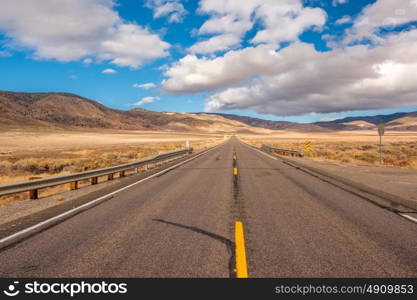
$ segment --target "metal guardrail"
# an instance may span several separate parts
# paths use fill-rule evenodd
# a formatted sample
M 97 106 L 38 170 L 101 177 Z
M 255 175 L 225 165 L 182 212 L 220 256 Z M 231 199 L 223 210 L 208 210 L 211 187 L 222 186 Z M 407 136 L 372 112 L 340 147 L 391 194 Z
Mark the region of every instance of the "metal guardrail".
M 172 159 L 172 158 L 192 153 L 194 149 L 190 148 L 185 150 L 175 151 L 162 154 L 146 159 L 125 164 L 111 167 L 88 171 L 66 175 L 54 176 L 27 181 L 13 183 L 0 185 L 0 196 L 30 191 L 30 199 L 38 199 L 38 190 L 41 189 L 69 183 L 71 184 L 70 189 L 74 190 L 78 189 L 78 182 L 84 180 L 91 179 L 91 184 L 98 184 L 98 178 L 102 176 L 108 176 L 108 180 L 112 180 L 115 173 L 119 173 L 119 177 L 124 177 L 126 171 L 145 166 L 146 170 L 149 164 L 153 164 Z
M 268 152 L 281 154 L 282 155 L 288 155 L 292 156 L 303 157 L 303 156 L 302 152 L 294 150 L 290 150 L 286 149 L 276 148 L 266 145 L 262 145 L 261 149 Z

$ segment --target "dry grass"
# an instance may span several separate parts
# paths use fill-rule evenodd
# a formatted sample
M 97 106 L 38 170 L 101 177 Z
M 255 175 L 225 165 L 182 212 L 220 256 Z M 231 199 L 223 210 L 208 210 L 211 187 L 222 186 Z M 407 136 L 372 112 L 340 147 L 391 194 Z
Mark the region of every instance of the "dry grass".
M 81 132 L 77 140 L 77 133 L 45 132 L 37 133 L 37 143 L 28 149 L 26 140 L 34 138 L 32 133 L 25 134 L 20 132 L 16 134 L 9 132 L 0 137 L 0 142 L 4 141 L 0 150 L 0 184 L 15 182 L 50 176 L 67 174 L 119 165 L 170 151 L 185 149 L 185 139 L 189 139 L 191 147 L 197 150 L 218 144 L 223 139 L 218 136 L 188 136 L 169 134 L 162 135 L 146 133 L 118 132 L 112 134 L 107 132 L 103 134 Z M 22 200 L 27 198 L 27 193 L 18 194 L 0 197 L 0 205 Z M 40 197 L 51 196 L 69 188 L 65 186 L 58 186 L 40 191 Z M 88 181 L 80 183 L 80 186 L 89 184 Z M 57 201 L 63 200 L 59 196 L 55 196 Z
M 375 133 L 371 131 L 358 131 L 356 132 L 321 133 L 313 134 L 289 133 L 283 133 L 272 136 L 243 136 L 242 140 L 259 147 L 263 144 L 270 145 L 276 147 L 303 151 L 306 140 L 311 141 L 311 152 L 304 154 L 312 159 L 322 161 L 326 160 L 330 161 L 354 164 L 379 164 L 379 140 Z M 384 165 L 409 168 L 417 168 L 417 132 L 388 132 L 383 141 L 384 145 L 383 150 Z
M 20 158 L 16 156 L 12 156 L 0 158 L 0 183 L 5 183 L 20 180 L 23 178 L 28 179 L 33 176 L 46 176 L 79 172 L 118 165 L 156 155 L 160 153 L 182 149 L 184 149 L 184 143 L 176 142 L 171 143 L 152 143 L 141 146 L 132 146 L 125 150 L 121 149 L 114 151 L 109 151 L 105 149 L 91 150 L 81 152 L 77 151 L 55 152 L 45 153 L 45 156 L 27 158 L 27 157 Z M 198 149 L 210 144 L 210 141 L 200 141 L 193 144 L 193 147 Z

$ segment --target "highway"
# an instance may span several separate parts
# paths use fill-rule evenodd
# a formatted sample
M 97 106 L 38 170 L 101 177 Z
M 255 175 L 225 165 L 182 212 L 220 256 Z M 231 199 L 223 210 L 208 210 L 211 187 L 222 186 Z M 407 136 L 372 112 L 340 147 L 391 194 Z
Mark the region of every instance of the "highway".
M 236 277 L 235 221 L 240 221 L 243 225 L 248 277 L 417 277 L 417 224 L 346 191 L 286 164 L 280 159 L 274 159 L 232 138 L 226 143 L 187 163 L 120 192 L 108 200 L 44 231 L 0 251 L 0 277 Z M 234 167 L 233 153 L 237 158 Z

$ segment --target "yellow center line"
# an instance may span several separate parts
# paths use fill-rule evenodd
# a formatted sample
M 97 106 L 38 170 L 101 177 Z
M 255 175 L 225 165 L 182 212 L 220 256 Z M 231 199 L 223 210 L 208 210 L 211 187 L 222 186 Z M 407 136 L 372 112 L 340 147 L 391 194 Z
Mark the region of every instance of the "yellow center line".
M 237 278 L 248 278 L 248 274 L 246 256 L 245 243 L 244 238 L 243 223 L 239 221 L 235 221 L 235 238 L 236 264 L 236 268 Z

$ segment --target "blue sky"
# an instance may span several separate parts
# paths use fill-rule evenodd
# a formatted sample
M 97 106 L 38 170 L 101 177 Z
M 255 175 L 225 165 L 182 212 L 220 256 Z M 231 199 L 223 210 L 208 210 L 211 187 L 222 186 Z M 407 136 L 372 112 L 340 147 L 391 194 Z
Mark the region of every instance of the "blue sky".
M 62 0 L 58 6 L 55 1 L 5 0 L 0 15 L 0 89 L 24 92 L 70 92 L 98 101 L 107 106 L 124 110 L 136 107 L 159 111 L 186 112 L 210 111 L 241 114 L 276 120 L 307 122 L 359 115 L 389 114 L 395 112 L 417 110 L 417 86 L 411 80 L 417 78 L 417 57 L 411 53 L 416 45 L 417 0 L 398 1 L 394 7 L 389 0 L 279 0 L 248 0 L 244 2 L 233 0 L 203 0 L 199 1 L 155 0 L 144 1 L 128 0 Z M 145 88 L 139 86 L 153 82 Z

